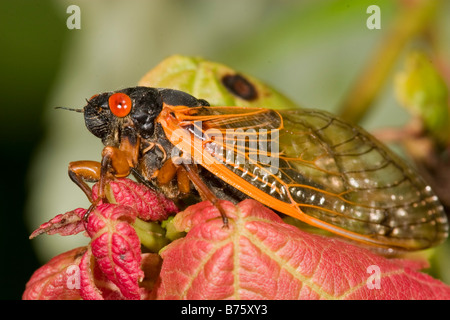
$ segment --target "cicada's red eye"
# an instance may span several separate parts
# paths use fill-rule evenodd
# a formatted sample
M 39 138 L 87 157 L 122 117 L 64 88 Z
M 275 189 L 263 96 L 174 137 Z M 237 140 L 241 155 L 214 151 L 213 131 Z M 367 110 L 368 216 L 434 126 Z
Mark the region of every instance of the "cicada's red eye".
M 114 93 L 109 97 L 109 101 L 108 101 L 111 112 L 118 117 L 122 118 L 126 116 L 130 113 L 132 105 L 131 98 L 127 95 L 123 93 Z

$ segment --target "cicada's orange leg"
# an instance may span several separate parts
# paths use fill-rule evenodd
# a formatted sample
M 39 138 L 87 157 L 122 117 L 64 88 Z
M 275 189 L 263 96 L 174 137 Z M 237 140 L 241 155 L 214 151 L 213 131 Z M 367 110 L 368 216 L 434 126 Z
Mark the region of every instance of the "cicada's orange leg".
M 177 180 L 178 190 L 182 193 L 186 194 L 190 192 L 191 187 L 190 182 L 192 182 L 198 191 L 202 199 L 210 201 L 220 212 L 225 227 L 228 227 L 228 219 L 223 209 L 219 204 L 219 200 L 203 181 L 198 174 L 195 166 L 191 165 L 183 164 L 183 166 L 175 164 L 172 159 L 168 159 L 157 172 L 156 175 L 157 180 L 160 185 L 168 184 L 176 176 Z
M 189 193 L 191 189 L 190 180 L 188 175 L 185 169 L 181 166 L 174 163 L 171 159 L 166 160 L 163 165 L 155 174 L 157 180 L 160 185 L 166 185 L 176 177 L 177 181 L 178 189 L 181 193 L 185 194 Z
M 221 215 L 225 229 L 228 227 L 228 218 L 225 212 L 219 203 L 219 199 L 216 196 L 203 181 L 196 171 L 196 169 L 193 165 L 183 164 L 187 175 L 194 185 L 199 192 L 202 199 L 210 201 L 219 211 Z
M 175 176 L 177 172 L 177 168 L 176 166 L 171 159 L 167 159 L 157 173 L 157 180 L 159 184 L 164 185 L 169 183 Z
M 104 199 L 105 197 L 105 189 L 107 182 L 115 177 L 119 178 L 128 176 L 131 170 L 129 160 L 126 153 L 119 149 L 111 146 L 108 146 L 103 149 L 102 154 L 101 168 L 100 172 L 99 187 L 99 193 L 98 197 Z
M 85 220 L 100 201 L 106 202 L 105 188 L 109 180 L 113 179 L 115 177 L 125 177 L 129 175 L 131 169 L 130 168 L 128 158 L 126 153 L 117 148 L 108 146 L 102 150 L 102 159 L 101 163 L 94 161 L 76 161 L 69 164 L 68 174 L 71 179 L 86 195 L 91 203 L 91 205 L 84 216 Z M 96 200 L 93 199 L 92 194 L 92 190 L 86 182 L 98 182 L 98 196 Z
M 86 181 L 91 182 L 95 182 L 100 180 L 101 163 L 94 161 L 76 161 L 69 163 L 68 174 L 72 181 L 84 192 L 91 203 L 93 203 L 92 192 Z
M 79 186 L 86 195 L 92 204 L 89 209 L 85 217 L 87 217 L 91 210 L 98 204 L 100 200 L 107 201 L 105 193 L 105 188 L 108 182 L 116 177 L 125 177 L 129 175 L 133 167 L 137 164 L 139 152 L 140 141 L 139 137 L 131 138 L 126 135 L 122 136 L 119 148 L 108 146 L 104 147 L 102 151 L 102 158 L 101 162 L 89 161 L 78 161 L 69 163 L 69 175 L 72 181 Z M 99 190 L 97 199 L 93 200 L 91 188 L 85 182 L 94 182 L 98 181 Z
M 191 188 L 191 186 L 189 176 L 185 168 L 181 166 L 179 166 L 176 173 L 177 173 L 177 179 L 178 189 L 179 189 L 181 193 L 186 194 L 190 192 Z

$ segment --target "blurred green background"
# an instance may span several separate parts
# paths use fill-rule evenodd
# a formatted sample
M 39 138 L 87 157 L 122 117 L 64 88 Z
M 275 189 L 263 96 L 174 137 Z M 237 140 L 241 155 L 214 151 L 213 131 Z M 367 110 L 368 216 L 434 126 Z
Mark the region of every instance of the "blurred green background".
M 87 207 L 88 201 L 66 175 L 69 161 L 100 158 L 102 144 L 86 130 L 81 114 L 53 109 L 57 106 L 83 108 L 86 99 L 99 92 L 134 86 L 143 75 L 166 57 L 174 54 L 193 55 L 223 63 L 258 78 L 277 89 L 302 106 L 335 112 L 384 36 L 390 33 L 390 24 L 402 11 L 398 1 L 315 0 L 307 1 L 273 0 L 176 0 L 124 1 L 105 0 L 91 1 L 36 1 L 13 0 L 0 2 L 1 78 L 1 167 L 3 171 L 0 196 L 2 205 L 0 299 L 20 299 L 26 283 L 34 270 L 57 254 L 87 243 L 84 237 L 41 236 L 30 241 L 27 236 L 42 223 L 57 215 L 78 207 Z M 369 114 L 361 124 L 370 131 L 378 128 L 403 126 L 410 116 L 397 104 L 393 94 L 392 80 L 389 76 Z M 445 1 L 434 22 L 443 51 L 450 57 L 450 1 Z M 368 6 L 373 4 L 381 7 L 381 30 L 369 30 L 366 25 Z M 65 9 L 73 3 L 81 8 L 81 30 L 69 30 L 65 23 L 70 16 Z M 449 250 L 444 248 L 440 269 L 450 270 Z M 450 283 L 450 274 L 439 271 L 444 282 Z M 393 70 L 402 65 L 400 58 Z

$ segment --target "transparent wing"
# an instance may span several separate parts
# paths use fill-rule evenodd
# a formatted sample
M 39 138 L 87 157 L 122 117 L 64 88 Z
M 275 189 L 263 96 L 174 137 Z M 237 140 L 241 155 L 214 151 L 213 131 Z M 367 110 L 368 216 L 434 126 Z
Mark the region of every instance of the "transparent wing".
M 201 140 L 202 152 L 218 159 L 219 165 L 206 165 L 199 159 L 200 164 L 239 190 L 275 209 L 314 225 L 347 237 L 377 245 L 410 249 L 422 249 L 441 243 L 448 236 L 448 223 L 440 202 L 429 186 L 419 177 L 415 170 L 360 127 L 351 125 L 326 112 L 304 109 L 275 111 L 266 109 L 232 107 L 180 108 L 177 113 L 179 126 L 190 131 L 195 139 Z

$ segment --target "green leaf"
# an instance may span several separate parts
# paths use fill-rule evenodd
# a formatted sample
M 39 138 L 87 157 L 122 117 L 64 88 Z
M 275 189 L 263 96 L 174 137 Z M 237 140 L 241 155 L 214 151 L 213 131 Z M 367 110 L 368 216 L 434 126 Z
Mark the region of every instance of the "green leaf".
M 158 252 L 162 248 L 167 245 L 170 241 L 165 235 L 165 230 L 161 227 L 159 223 L 155 222 L 148 221 L 144 221 L 138 218 L 134 221 L 133 226 L 140 240 L 141 244 L 145 246 L 150 252 Z
M 166 238 L 167 238 L 171 241 L 184 237 L 187 234 L 184 232 L 180 231 L 176 229 L 173 222 L 174 216 L 172 216 L 165 220 L 161 223 L 161 227 L 165 229 L 166 229 Z
M 140 80 L 139 85 L 145 86 L 171 88 L 180 90 L 189 93 L 197 98 L 207 100 L 211 105 L 220 106 L 231 106 L 254 107 L 277 109 L 298 108 L 296 104 L 286 97 L 253 77 L 236 71 L 225 65 L 195 57 L 190 57 L 178 55 L 174 55 L 164 60 L 149 72 Z

